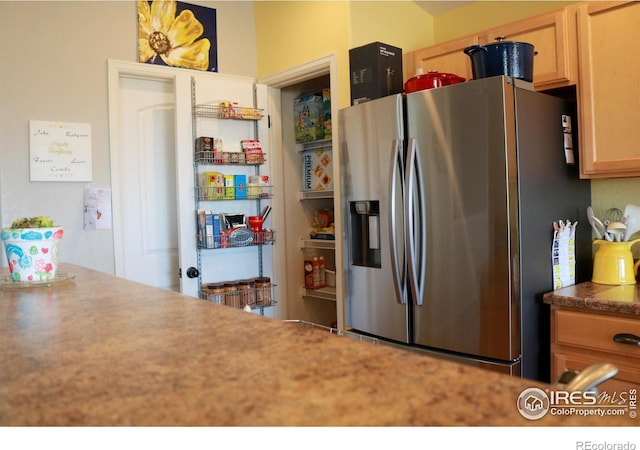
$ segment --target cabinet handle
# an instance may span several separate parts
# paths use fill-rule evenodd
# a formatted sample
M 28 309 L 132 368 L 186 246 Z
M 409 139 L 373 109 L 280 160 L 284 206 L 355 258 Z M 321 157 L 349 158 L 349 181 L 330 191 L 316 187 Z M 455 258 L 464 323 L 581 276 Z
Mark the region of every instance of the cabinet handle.
M 640 346 L 640 337 L 636 335 L 628 333 L 620 333 L 615 335 L 614 334 L 613 340 L 618 343 L 633 345 Z

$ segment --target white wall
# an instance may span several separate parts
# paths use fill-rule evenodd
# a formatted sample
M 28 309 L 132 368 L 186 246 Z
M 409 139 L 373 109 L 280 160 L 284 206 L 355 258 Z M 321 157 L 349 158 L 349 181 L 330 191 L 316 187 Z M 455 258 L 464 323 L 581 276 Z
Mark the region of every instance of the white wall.
M 14 218 L 35 215 L 48 215 L 65 228 L 65 236 L 61 250 L 61 260 L 110 273 L 114 273 L 113 238 L 111 230 L 83 231 L 83 187 L 111 188 L 108 124 L 107 59 L 137 62 L 137 18 L 135 1 L 18 1 L 12 2 L 0 1 L 0 225 L 7 226 Z M 93 182 L 89 183 L 69 182 L 29 182 L 29 149 L 27 128 L 29 120 L 91 123 L 92 129 Z M 226 2 L 194 1 L 189 3 L 215 8 L 217 12 L 219 73 L 256 77 L 257 65 L 253 3 L 248 1 Z M 0 255 L 1 265 L 7 265 L 4 257 Z

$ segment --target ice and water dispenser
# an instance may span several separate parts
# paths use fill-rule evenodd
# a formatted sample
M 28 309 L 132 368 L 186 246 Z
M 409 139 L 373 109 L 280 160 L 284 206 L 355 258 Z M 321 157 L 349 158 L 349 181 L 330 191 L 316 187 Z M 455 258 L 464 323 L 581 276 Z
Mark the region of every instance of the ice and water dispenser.
M 377 268 L 381 268 L 379 201 L 349 201 L 350 211 L 351 244 L 352 265 Z

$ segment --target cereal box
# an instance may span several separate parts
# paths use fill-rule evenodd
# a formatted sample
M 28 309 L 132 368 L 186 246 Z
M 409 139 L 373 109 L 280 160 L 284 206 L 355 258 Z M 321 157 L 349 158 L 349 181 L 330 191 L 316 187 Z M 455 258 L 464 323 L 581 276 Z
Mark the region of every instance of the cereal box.
M 302 152 L 303 162 L 303 191 L 314 191 L 333 190 L 332 153 L 329 148 L 317 148 L 319 149 L 309 150 Z
M 301 143 L 310 142 L 323 139 L 324 135 L 323 115 L 324 107 L 323 98 L 321 94 L 313 94 L 309 95 L 303 95 L 297 98 L 294 102 L 294 118 L 295 122 L 294 127 L 296 143 Z

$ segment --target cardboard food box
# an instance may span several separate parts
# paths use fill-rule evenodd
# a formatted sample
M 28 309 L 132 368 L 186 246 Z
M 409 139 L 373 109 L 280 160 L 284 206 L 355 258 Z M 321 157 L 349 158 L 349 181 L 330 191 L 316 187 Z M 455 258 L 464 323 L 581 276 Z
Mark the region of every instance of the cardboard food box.
M 259 140 L 242 140 L 241 145 L 245 156 L 245 160 L 246 164 L 262 164 L 264 161 L 264 157 L 260 142 Z
M 196 219 L 197 225 L 197 242 L 199 248 L 206 248 L 206 218 L 205 211 L 201 209 L 196 210 L 197 220 Z
M 240 174 L 234 175 L 235 199 L 247 199 L 247 180 L 246 175 Z
M 270 188 L 268 175 L 251 175 L 248 177 L 247 190 L 247 198 L 270 198 L 270 193 L 269 188 Z
M 310 239 L 335 240 L 334 216 L 334 212 L 332 208 L 324 208 L 316 211 L 315 217 L 310 232 Z
M 212 214 L 213 238 L 213 248 L 221 248 L 221 234 L 222 228 L 221 223 L 221 219 L 219 214 Z
M 311 228 L 309 235 L 310 235 L 310 239 L 323 240 L 335 240 L 335 229 L 332 227 L 328 227 L 326 228 Z
M 217 172 L 204 172 L 201 176 L 201 189 L 200 198 L 204 200 L 218 200 L 223 198 L 224 194 L 224 174 Z
M 301 95 L 294 102 L 294 127 L 296 143 L 303 143 L 324 139 L 324 130 L 323 119 L 324 105 L 322 93 Z
M 205 212 L 205 226 L 206 234 L 205 232 L 206 243 L 205 247 L 209 249 L 214 247 L 214 242 L 213 219 L 213 213 L 207 209 Z
M 331 108 L 331 97 L 329 88 L 325 88 L 322 92 L 323 98 L 323 117 L 324 135 L 323 139 L 331 139 L 332 135 L 332 131 Z
M 197 212 L 197 216 L 198 246 L 201 248 L 207 248 L 207 249 L 220 247 L 220 220 L 218 214 L 213 214 L 212 211 L 199 209 Z
M 224 199 L 228 199 L 227 200 L 236 198 L 235 197 L 235 179 L 234 175 L 224 175 L 224 182 L 225 188 L 224 195 Z
M 196 139 L 196 152 L 201 153 L 199 152 L 213 151 L 214 147 L 214 139 L 211 137 L 199 137 L 197 138 Z
M 349 55 L 351 79 L 351 104 L 353 105 L 394 94 L 403 93 L 403 79 L 402 50 L 403 49 L 379 42 L 375 42 L 349 50 Z
M 316 191 L 333 190 L 332 151 L 328 148 L 321 147 L 316 149 L 304 151 L 302 152 L 303 166 L 303 185 L 302 189 L 305 191 Z

